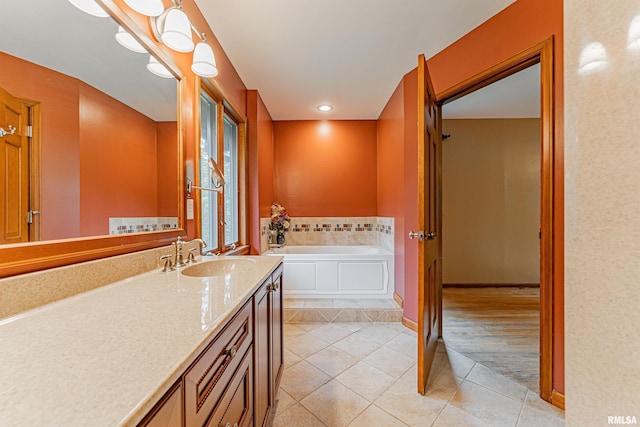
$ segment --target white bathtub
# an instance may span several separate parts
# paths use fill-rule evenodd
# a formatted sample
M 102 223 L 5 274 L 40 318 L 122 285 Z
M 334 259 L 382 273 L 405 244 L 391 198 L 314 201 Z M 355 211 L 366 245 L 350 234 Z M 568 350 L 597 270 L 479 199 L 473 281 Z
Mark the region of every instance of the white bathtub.
M 288 246 L 281 248 L 270 249 L 262 255 L 284 256 L 283 288 L 285 296 L 311 298 L 392 298 L 394 289 L 394 269 L 393 254 L 379 247 L 369 246 Z

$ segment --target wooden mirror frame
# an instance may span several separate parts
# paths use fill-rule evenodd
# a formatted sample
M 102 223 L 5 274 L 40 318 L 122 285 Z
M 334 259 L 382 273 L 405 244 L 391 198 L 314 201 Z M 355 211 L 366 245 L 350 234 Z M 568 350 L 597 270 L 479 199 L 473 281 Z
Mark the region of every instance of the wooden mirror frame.
M 187 236 L 184 211 L 185 205 L 184 171 L 185 151 L 185 131 L 184 96 L 186 92 L 186 79 L 181 70 L 173 61 L 131 17 L 119 6 L 120 0 L 98 0 L 110 14 L 113 19 L 131 33 L 143 46 L 172 72 L 177 80 L 177 131 L 178 187 L 178 228 L 172 230 L 122 235 L 108 235 L 6 245 L 0 246 L 0 277 L 5 277 L 92 260 L 168 245 L 179 236 Z

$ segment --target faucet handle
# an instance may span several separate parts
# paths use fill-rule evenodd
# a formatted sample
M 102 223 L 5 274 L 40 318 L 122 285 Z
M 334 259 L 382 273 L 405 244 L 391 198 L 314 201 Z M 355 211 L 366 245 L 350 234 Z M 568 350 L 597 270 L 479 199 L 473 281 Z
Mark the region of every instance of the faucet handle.
M 172 255 L 168 254 L 168 255 L 161 256 L 160 259 L 161 261 L 165 260 L 164 266 L 162 270 L 162 272 L 174 271 L 175 269 L 172 262 Z
M 199 250 L 199 248 L 190 248 L 189 251 L 186 263 L 194 263 L 198 261 L 195 258 L 195 254 L 193 253 L 197 250 Z

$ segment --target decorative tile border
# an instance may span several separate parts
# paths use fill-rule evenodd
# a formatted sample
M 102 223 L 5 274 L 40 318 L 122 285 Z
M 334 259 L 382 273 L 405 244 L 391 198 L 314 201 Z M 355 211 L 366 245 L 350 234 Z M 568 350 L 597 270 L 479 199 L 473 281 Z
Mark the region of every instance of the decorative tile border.
M 286 234 L 286 241 L 288 246 L 342 246 L 357 245 L 380 246 L 392 252 L 394 251 L 393 232 L 394 219 L 383 217 L 296 217 L 291 219 L 291 227 Z M 261 218 L 260 222 L 261 236 L 261 252 L 266 251 L 272 235 L 269 229 L 269 218 Z
M 164 230 L 177 229 L 178 225 L 178 217 L 124 217 L 122 218 L 109 218 L 109 234 L 114 235 L 147 232 L 163 231 Z

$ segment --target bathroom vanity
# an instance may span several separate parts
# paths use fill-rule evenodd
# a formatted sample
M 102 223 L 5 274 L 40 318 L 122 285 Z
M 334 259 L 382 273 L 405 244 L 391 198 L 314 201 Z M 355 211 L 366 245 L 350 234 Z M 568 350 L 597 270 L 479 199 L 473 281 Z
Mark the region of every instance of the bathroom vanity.
M 274 403 L 283 365 L 282 330 L 282 263 L 280 257 L 203 257 L 201 261 L 183 269 L 163 273 L 158 269 L 53 303 L 0 321 L 0 425 L 22 425 L 108 426 L 121 425 L 168 426 L 262 426 L 267 424 Z

